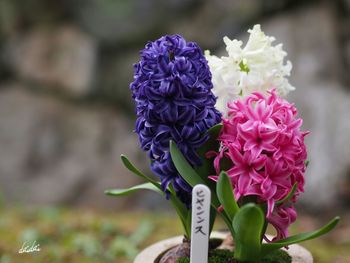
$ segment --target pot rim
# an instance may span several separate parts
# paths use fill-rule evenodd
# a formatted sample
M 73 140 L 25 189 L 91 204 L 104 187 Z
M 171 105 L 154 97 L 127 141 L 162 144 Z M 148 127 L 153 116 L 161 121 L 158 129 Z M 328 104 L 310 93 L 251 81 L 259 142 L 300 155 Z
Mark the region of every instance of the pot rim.
M 160 241 L 151 245 L 147 247 L 138 254 L 134 260 L 134 263 L 154 263 L 158 256 L 163 253 L 167 250 L 181 243 L 183 239 L 183 236 L 176 236 L 171 238 Z M 292 257 L 292 263 L 313 263 L 313 258 L 310 252 L 305 248 L 297 244 L 289 245 L 289 249 L 281 248 L 285 251 Z M 223 239 L 227 237 L 228 232 L 223 232 L 213 231 L 210 238 L 215 239 Z

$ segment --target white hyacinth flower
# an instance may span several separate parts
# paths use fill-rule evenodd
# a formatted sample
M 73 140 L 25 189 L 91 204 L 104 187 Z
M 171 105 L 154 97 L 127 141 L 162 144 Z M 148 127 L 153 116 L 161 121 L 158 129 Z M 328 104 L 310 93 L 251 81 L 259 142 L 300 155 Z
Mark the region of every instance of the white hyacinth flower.
M 288 54 L 282 48 L 282 43 L 273 47 L 272 43 L 276 38 L 267 36 L 261 30 L 260 25 L 256 25 L 251 29 L 247 31 L 250 33 L 249 39 L 245 47 L 241 48 L 243 42 L 236 40 L 231 40 L 225 36 L 223 40 L 226 45 L 226 49 L 228 56 L 219 57 L 211 55 L 209 51 L 205 51 L 205 56 L 208 62 L 212 75 L 212 81 L 214 86 L 213 93 L 218 97 L 216 107 L 221 112 L 226 115 L 228 110 L 227 106 L 227 102 L 231 102 L 256 91 L 264 93 L 270 89 L 275 88 L 279 95 L 284 96 L 290 91 L 296 89 L 290 85 L 286 77 L 290 75 L 292 65 L 290 61 L 284 62 L 284 57 Z

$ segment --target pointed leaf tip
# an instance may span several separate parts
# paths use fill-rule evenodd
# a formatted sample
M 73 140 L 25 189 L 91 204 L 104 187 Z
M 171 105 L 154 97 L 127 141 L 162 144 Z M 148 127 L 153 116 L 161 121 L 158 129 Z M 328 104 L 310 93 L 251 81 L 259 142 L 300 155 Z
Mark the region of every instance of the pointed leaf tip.
M 340 216 L 337 216 L 334 218 L 328 223 L 319 229 L 311 232 L 308 232 L 294 235 L 278 241 L 262 245 L 262 253 L 265 255 L 269 253 L 274 250 L 290 245 L 294 244 L 313 239 L 328 233 L 329 232 L 338 224 L 340 220 Z
M 170 139 L 169 145 L 170 143 L 170 151 L 172 160 L 177 170 L 185 181 L 193 187 L 198 184 L 205 184 L 202 179 L 195 171 L 192 166 L 188 163 L 186 159 L 181 152 L 175 143 L 171 140 Z
M 164 195 L 164 193 L 157 187 L 151 183 L 145 183 L 143 184 L 138 185 L 125 189 L 115 189 L 107 190 L 105 191 L 106 195 L 117 196 L 121 196 L 126 195 L 133 192 L 140 190 L 150 190 L 159 193 L 159 194 Z
M 216 186 L 216 190 L 218 198 L 228 216 L 232 220 L 239 209 L 238 205 L 235 199 L 233 194 L 233 190 L 230 179 L 226 173 L 222 171 L 220 174 L 219 179 Z
M 161 189 L 160 184 L 148 176 L 144 174 L 138 169 L 133 165 L 126 155 L 122 154 L 121 153 L 120 159 L 121 157 L 122 162 L 127 169 L 131 172 L 140 177 L 151 183 L 160 189 Z

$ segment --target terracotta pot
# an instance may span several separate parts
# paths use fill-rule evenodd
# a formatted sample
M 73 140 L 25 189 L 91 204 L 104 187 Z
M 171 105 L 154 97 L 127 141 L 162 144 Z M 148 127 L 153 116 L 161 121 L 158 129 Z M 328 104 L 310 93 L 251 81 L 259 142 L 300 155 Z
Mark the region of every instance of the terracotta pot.
M 157 263 L 162 255 L 167 251 L 173 247 L 177 245 L 181 244 L 182 240 L 183 240 L 183 236 L 175 236 L 177 237 L 170 238 L 156 243 L 146 248 L 137 255 L 133 263 Z M 299 245 L 290 245 L 288 250 L 283 249 L 292 257 L 292 263 L 313 263 L 313 258 L 310 252 L 303 247 Z M 224 240 L 228 233 L 218 232 L 214 232 L 211 234 L 211 238 L 216 239 L 220 239 Z

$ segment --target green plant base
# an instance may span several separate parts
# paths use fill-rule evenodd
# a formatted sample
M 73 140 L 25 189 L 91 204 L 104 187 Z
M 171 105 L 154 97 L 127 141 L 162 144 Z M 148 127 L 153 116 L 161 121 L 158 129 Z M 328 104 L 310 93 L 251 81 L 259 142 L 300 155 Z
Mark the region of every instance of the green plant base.
M 209 253 L 208 263 L 238 263 L 237 261 L 233 259 L 234 256 L 234 252 L 227 250 L 215 249 Z M 288 255 L 288 253 L 282 250 L 277 250 L 268 255 L 261 260 L 260 263 L 290 263 L 292 262 L 292 258 Z M 180 258 L 175 262 L 180 263 L 190 263 L 190 259 L 186 257 L 182 257 L 184 258 Z
M 175 247 L 182 243 L 183 236 L 178 236 L 160 241 L 144 249 L 142 252 L 138 254 L 133 263 L 159 263 L 160 258 L 164 253 L 170 249 Z M 313 258 L 309 251 L 299 245 L 295 244 L 294 245 L 290 245 L 288 250 L 280 249 L 284 251 L 292 258 L 292 263 L 313 263 Z M 211 235 L 211 240 L 215 239 L 224 240 L 227 236 L 228 232 L 218 232 L 214 231 Z M 230 261 L 223 261 L 226 263 L 230 263 Z M 263 263 L 270 262 L 269 261 L 262 261 Z M 267 237 L 271 239 L 273 237 L 269 236 Z M 230 257 L 233 259 L 231 253 Z M 233 260 L 231 263 L 235 263 Z M 281 263 L 281 261 L 277 263 Z

